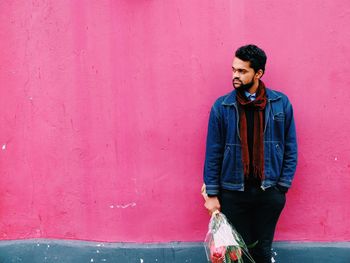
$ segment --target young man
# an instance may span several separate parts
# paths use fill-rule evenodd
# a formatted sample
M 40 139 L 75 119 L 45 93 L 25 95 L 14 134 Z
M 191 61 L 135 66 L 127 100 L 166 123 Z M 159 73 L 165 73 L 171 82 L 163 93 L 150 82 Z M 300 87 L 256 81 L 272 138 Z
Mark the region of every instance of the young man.
M 221 210 L 236 229 L 242 236 L 247 245 L 256 244 L 249 251 L 257 263 L 271 263 L 271 247 L 277 222 L 286 200 L 285 195 L 292 183 L 297 163 L 297 147 L 296 134 L 292 106 L 286 96 L 280 92 L 266 88 L 261 79 L 265 71 L 266 57 L 265 52 L 255 45 L 247 45 L 240 48 L 236 51 L 232 66 L 232 82 L 234 90 L 228 94 L 217 99 L 212 107 L 209 119 L 204 172 L 204 180 L 208 197 L 205 206 L 211 213 L 216 210 Z

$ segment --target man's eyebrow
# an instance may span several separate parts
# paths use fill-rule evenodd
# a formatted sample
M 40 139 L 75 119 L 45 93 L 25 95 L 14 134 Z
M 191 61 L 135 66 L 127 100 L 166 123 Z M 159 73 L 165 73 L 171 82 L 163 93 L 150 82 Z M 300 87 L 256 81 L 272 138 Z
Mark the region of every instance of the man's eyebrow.
M 235 68 L 233 65 L 232 68 L 233 69 L 244 71 L 249 71 L 247 69 L 243 68 Z

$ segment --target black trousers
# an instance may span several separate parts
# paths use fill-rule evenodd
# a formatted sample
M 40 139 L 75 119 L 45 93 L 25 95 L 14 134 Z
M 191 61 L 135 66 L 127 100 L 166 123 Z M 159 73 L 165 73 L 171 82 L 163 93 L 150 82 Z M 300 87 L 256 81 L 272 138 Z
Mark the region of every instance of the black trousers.
M 286 200 L 285 192 L 283 193 L 275 187 L 268 188 L 265 191 L 256 186 L 246 187 L 245 192 L 222 190 L 219 198 L 221 206 L 221 210 L 236 229 L 248 246 L 258 241 L 254 247 L 249 249 L 250 254 L 254 259 L 256 263 L 271 263 L 271 248 L 276 225 L 279 217 L 284 207 Z M 245 259 L 244 262 L 248 262 L 250 261 Z

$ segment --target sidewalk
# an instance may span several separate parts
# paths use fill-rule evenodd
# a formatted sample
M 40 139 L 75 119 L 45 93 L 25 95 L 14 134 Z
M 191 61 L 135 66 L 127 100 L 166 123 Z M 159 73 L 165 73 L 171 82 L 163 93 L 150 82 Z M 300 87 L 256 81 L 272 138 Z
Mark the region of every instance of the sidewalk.
M 201 243 L 177 242 L 171 243 L 149 244 L 119 243 L 108 243 L 81 241 L 61 240 L 31 239 L 30 240 L 0 241 L 0 263 L 12 262 L 39 263 L 49 262 L 66 263 L 112 262 L 115 263 L 149 263 L 147 262 L 166 263 L 203 263 L 207 262 L 204 249 Z M 324 262 L 345 263 L 350 263 L 350 242 L 335 243 L 321 243 L 309 242 L 305 243 L 295 242 L 276 242 L 273 246 L 273 260 L 277 263 L 320 263 Z

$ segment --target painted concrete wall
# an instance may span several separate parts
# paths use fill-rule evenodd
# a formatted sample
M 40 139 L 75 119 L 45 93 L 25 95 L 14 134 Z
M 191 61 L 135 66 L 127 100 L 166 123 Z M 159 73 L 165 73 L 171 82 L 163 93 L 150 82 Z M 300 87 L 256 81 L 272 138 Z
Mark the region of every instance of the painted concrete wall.
M 345 0 L 295 0 L 291 1 L 257 0 L 244 1 L 216 0 L 175 1 L 147 0 L 90 1 L 14 0 L 0 3 L 0 239 L 46 238 L 60 238 L 108 241 L 162 242 L 171 241 L 201 241 L 206 231 L 208 218 L 198 191 L 201 185 L 207 122 L 209 109 L 215 99 L 231 90 L 231 63 L 233 51 L 242 44 L 255 43 L 264 48 L 268 55 L 267 70 L 263 80 L 271 87 L 287 93 L 294 105 L 299 141 L 300 159 L 294 186 L 288 194 L 288 202 L 278 226 L 276 238 L 280 240 L 350 241 L 350 157 L 349 78 L 350 4 Z

